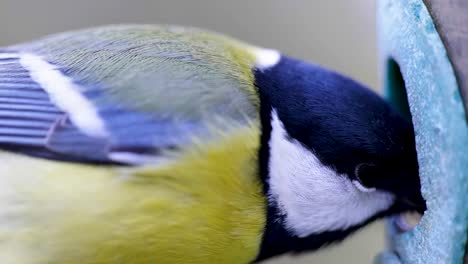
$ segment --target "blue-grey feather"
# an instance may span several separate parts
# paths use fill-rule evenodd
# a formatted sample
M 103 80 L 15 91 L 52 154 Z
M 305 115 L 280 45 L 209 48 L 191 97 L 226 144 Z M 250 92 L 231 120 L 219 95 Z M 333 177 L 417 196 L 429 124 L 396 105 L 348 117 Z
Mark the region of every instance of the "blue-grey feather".
M 17 146 L 17 147 L 21 146 L 36 147 L 40 147 L 44 146 L 44 141 L 45 141 L 43 137 L 34 137 L 14 136 L 6 136 L 0 135 L 0 145 L 3 147 L 10 149 L 10 146 Z
M 109 138 L 94 138 L 86 135 L 70 122 L 62 111 L 50 101 L 50 97 L 44 89 L 30 77 L 28 72 L 22 68 L 18 59 L 8 59 L 9 64 L 0 64 L 0 148 L 3 144 L 7 149 L 15 149 L 29 154 L 51 158 L 101 162 L 108 162 L 109 153 L 113 151 L 119 151 L 145 153 L 156 153 L 159 149 L 167 148 L 185 143 L 189 140 L 187 136 L 201 134 L 198 123 L 194 121 L 167 118 L 170 114 L 159 117 L 126 108 L 107 100 L 101 90 L 93 87 L 88 87 L 82 94 L 91 100 L 100 103 L 96 106 L 108 129 L 112 132 Z
M 9 63 L 7 64 L 1 65 L 0 73 L 5 74 L 18 74 L 20 73 L 24 74 L 28 74 L 28 71 L 22 67 L 19 63 Z
M 51 123 L 48 121 L 33 120 L 27 119 L 21 119 L 18 118 L 14 119 L 1 119 L 0 123 L 0 127 L 9 127 L 14 128 L 12 127 L 20 128 L 24 128 L 45 129 L 50 129 Z
M 4 89 L 0 89 L 0 97 L 13 98 L 21 98 L 36 99 L 49 100 L 49 96 L 42 91 L 38 90 L 39 91 L 33 91 L 21 89 L 10 89 L 6 88 Z
M 51 105 L 39 105 L 31 104 L 11 103 L 2 103 L 0 100 L 0 110 L 21 111 L 37 112 L 62 114 L 62 112 L 55 107 Z
M 8 118 L 36 120 L 43 120 L 52 121 L 52 122 L 56 120 L 61 116 L 60 114 L 52 113 L 31 112 L 31 111 L 1 110 L 0 108 L 0 118 Z
M 16 104 L 33 105 L 44 106 L 55 107 L 53 103 L 52 102 L 38 99 L 19 98 L 19 97 L 12 96 L 10 97 L 0 97 L 0 104 L 5 105 L 12 104 Z
M 48 133 L 52 136 L 48 136 L 45 146 L 46 150 L 41 153 L 35 153 L 41 155 L 45 152 L 53 153 L 62 156 L 58 159 L 77 159 L 90 162 L 104 162 L 108 161 L 109 145 L 108 139 L 91 137 L 84 134 L 72 124 L 64 122 L 60 122 L 60 124 L 55 126 L 52 132 Z
M 0 77 L 2 81 L 5 85 L 9 84 L 11 85 L 20 84 L 29 87 L 35 87 L 40 88 L 40 87 L 37 83 L 31 82 L 30 76 L 25 74 L 21 76 L 13 76 L 10 74 L 6 75 L 5 73 L 5 76 L 1 76 L 0 74 Z
M 16 50 L 21 54 L 31 53 L 41 58 L 74 83 L 73 87 L 90 102 L 103 122 L 108 135 L 104 137 L 90 137 L 73 124 L 65 113 L 52 103 L 47 93 L 32 80 L 17 58 L 5 56 L 0 62 L 0 108 L 10 115 L 6 118 L 0 118 L 0 127 L 10 127 L 10 132 L 40 134 L 45 124 L 48 132 L 41 145 L 27 136 L 14 138 L 21 147 L 19 151 L 48 158 L 97 162 L 113 162 L 109 158 L 114 151 L 135 154 L 158 155 L 166 149 L 179 149 L 188 145 L 195 139 L 210 139 L 237 126 L 249 124 L 258 117 L 255 100 L 250 92 L 254 83 L 247 77 L 241 76 L 244 62 L 234 60 L 223 42 L 200 38 L 192 45 L 187 41 L 198 33 L 189 30 L 186 34 L 174 33 L 169 29 L 148 27 L 131 26 L 92 30 L 87 32 L 65 34 L 40 41 L 12 47 L 6 53 L 11 54 Z M 0 138 L 0 149 L 3 142 L 16 146 L 12 136 Z M 44 117 L 57 114 L 51 119 L 39 121 L 26 116 Z M 35 127 L 38 132 L 25 132 L 16 128 Z M 30 140 L 34 148 L 28 149 L 26 145 Z M 38 88 L 38 93 L 33 92 L 32 87 Z
M 3 71 L 2 72 L 0 68 L 0 79 L 4 80 L 6 82 L 13 80 L 17 78 L 21 79 L 26 78 L 30 78 L 29 74 L 30 73 L 25 71 L 23 72 L 15 72 L 17 73 Z
M 4 128 L 0 126 L 0 135 L 5 135 L 3 136 L 10 135 L 18 136 L 35 137 L 46 137 L 48 131 L 44 129 L 40 130 L 41 129 L 29 128 L 31 129 L 23 128 L 18 128 L 10 127 Z
M 18 58 L 4 58 L 0 60 L 0 146 L 8 146 L 8 148 L 31 147 L 35 148 L 44 146 L 49 130 L 63 114 L 50 100 L 49 95 L 29 76 L 29 72 L 21 66 Z

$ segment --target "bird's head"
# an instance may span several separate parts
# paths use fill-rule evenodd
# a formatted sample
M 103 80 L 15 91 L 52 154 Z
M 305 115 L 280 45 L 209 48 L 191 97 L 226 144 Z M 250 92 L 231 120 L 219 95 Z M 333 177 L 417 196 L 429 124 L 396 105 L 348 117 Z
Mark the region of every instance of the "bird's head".
M 342 238 L 353 231 L 375 219 L 404 211 L 413 210 L 424 211 L 425 203 L 421 195 L 416 151 L 412 124 L 397 113 L 394 109 L 375 93 L 350 79 L 316 66 L 281 55 L 275 63 L 255 70 L 256 84 L 261 95 L 262 145 L 260 152 L 261 171 L 269 201 L 269 219 L 264 244 L 275 243 L 267 240 L 282 240 L 290 245 L 275 251 L 281 251 L 313 249 Z

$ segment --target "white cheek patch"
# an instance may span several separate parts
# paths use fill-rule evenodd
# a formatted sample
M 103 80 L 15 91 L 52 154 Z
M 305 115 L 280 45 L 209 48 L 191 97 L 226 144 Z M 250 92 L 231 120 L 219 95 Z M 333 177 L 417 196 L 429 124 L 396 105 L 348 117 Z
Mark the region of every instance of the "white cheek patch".
M 67 113 L 72 122 L 83 132 L 89 136 L 96 137 L 104 137 L 108 135 L 103 121 L 99 116 L 96 109 L 92 103 L 79 92 L 80 88 L 69 78 L 61 73 L 55 66 L 49 63 L 38 56 L 31 54 L 20 54 L 20 64 L 29 71 L 31 78 L 41 86 L 49 95 L 53 103 L 63 111 Z
M 273 109 L 272 118 L 272 130 L 269 144 L 270 150 L 269 171 L 269 196 L 270 202 L 276 203 L 282 215 L 284 215 L 286 228 L 299 237 L 305 237 L 312 234 L 326 231 L 343 230 L 363 222 L 377 213 L 386 210 L 392 205 L 394 198 L 392 194 L 381 191 L 364 192 L 360 190 L 344 175 L 339 175 L 332 169 L 323 165 L 313 153 L 297 141 L 286 138 L 287 134 L 282 123 L 279 119 L 277 114 Z

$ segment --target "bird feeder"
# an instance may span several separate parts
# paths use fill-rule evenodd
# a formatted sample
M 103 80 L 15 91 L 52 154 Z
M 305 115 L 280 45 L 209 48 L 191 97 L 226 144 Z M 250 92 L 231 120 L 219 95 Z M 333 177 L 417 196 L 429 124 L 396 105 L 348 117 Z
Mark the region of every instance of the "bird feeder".
M 464 0 L 378 0 L 378 28 L 380 48 L 381 78 L 389 99 L 399 110 L 412 120 L 414 126 L 423 197 L 427 204 L 427 209 L 416 228 L 406 232 L 400 231 L 396 224 L 396 217 L 389 221 L 387 230 L 389 248 L 377 258 L 376 262 L 383 264 L 412 263 L 457 263 L 468 262 L 466 243 L 468 230 L 468 125 L 467 121 L 468 97 L 468 2 Z

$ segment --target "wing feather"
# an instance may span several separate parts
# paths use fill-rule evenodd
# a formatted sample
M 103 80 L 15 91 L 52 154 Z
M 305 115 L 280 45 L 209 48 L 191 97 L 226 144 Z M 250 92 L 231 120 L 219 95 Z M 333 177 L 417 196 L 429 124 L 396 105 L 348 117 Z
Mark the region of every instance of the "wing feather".
M 55 36 L 36 43 L 13 47 L 6 51 L 0 51 L 0 148 L 18 151 L 51 159 L 91 162 L 145 163 L 154 159 L 148 157 L 161 155 L 166 150 L 180 149 L 190 144 L 195 139 L 210 140 L 221 132 L 257 121 L 257 99 L 251 73 L 253 58 L 239 56 L 240 44 L 230 44 L 226 39 L 191 30 L 184 32 L 159 27 L 153 28 L 132 26 L 98 29 Z M 88 134 L 75 122 L 78 108 L 74 106 L 74 112 L 70 112 L 69 104 L 74 103 L 66 95 L 78 92 L 85 102 L 80 110 L 92 106 L 109 134 L 96 136 Z M 42 60 L 28 67 L 21 63 L 22 56 Z M 51 88 L 46 86 L 58 83 L 45 79 L 60 75 L 61 86 Z M 55 96 L 49 93 L 54 89 L 60 89 Z M 74 89 L 64 94 L 65 89 Z M 136 41 L 135 36 L 143 37 Z M 38 69 L 32 68 L 47 65 Z

